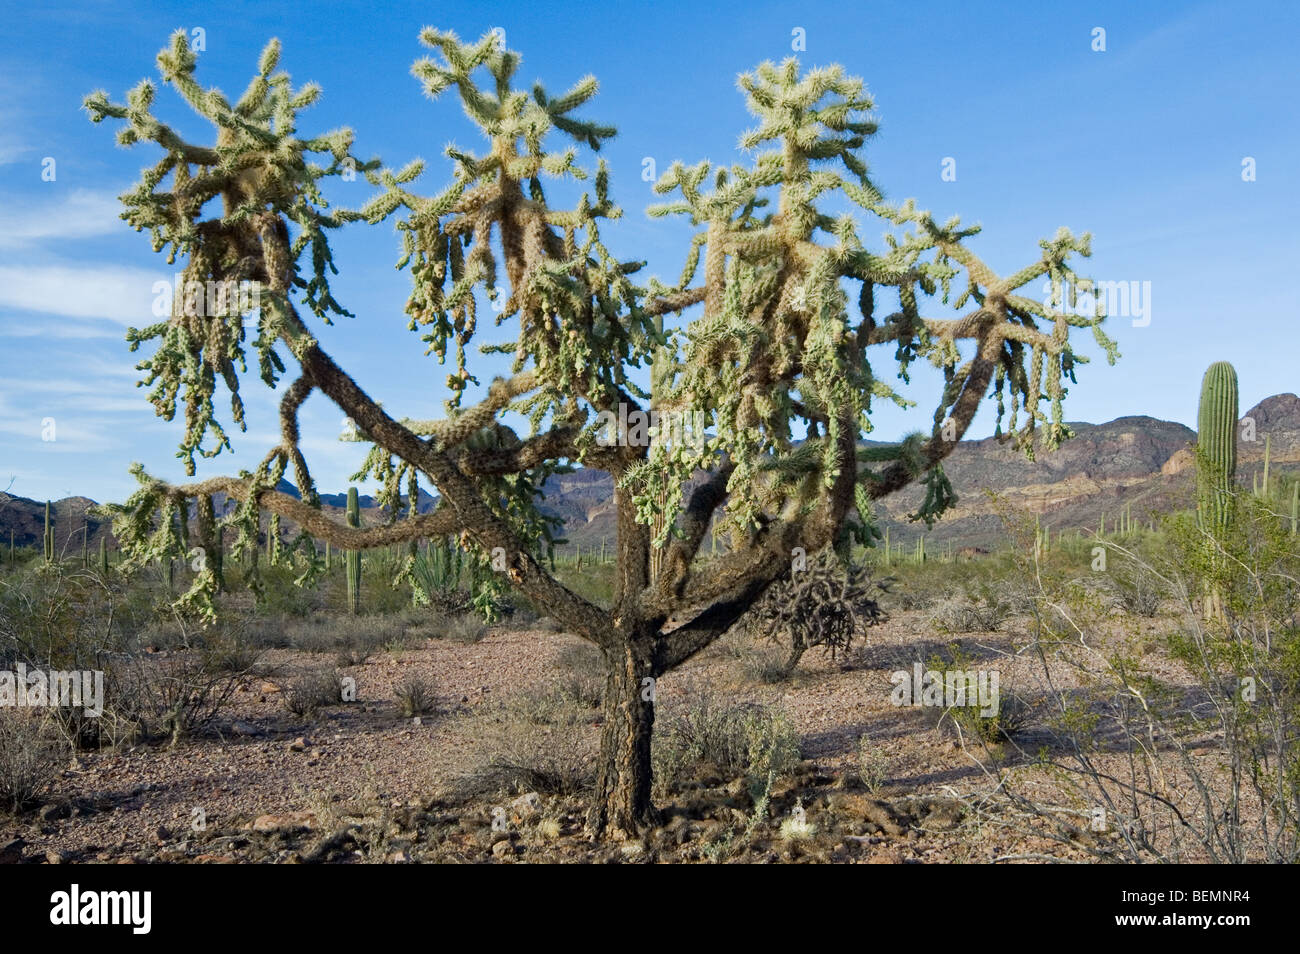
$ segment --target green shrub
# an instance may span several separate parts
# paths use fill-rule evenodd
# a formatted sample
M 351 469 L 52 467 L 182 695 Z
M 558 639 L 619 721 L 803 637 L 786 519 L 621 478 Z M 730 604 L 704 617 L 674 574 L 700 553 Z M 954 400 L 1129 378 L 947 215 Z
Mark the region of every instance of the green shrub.
M 746 778 L 752 792 L 765 789 L 772 779 L 781 777 L 792 771 L 800 762 L 799 736 L 788 714 L 779 708 L 747 704 L 724 706 L 707 695 L 701 695 L 686 706 L 685 710 L 656 731 L 652 751 L 655 767 L 656 785 L 666 792 L 681 779 L 688 769 L 710 767 L 730 778 Z

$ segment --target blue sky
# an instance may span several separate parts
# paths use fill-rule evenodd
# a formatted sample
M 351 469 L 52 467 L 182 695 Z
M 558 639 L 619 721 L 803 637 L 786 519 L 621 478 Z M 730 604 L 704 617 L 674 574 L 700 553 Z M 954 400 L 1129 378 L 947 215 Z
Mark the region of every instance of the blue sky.
M 204 29 L 199 81 L 239 94 L 267 38 L 278 37 L 295 84 L 315 80 L 325 96 L 303 119 L 306 134 L 351 125 L 358 154 L 398 167 L 417 155 L 430 161 L 419 191 L 432 194 L 447 180 L 446 144 L 483 145 L 453 98 L 429 102 L 408 69 L 425 51 L 415 39 L 421 25 L 450 28 L 470 39 L 498 26 L 523 58 L 519 79 L 560 91 L 590 71 L 603 86 L 584 114 L 620 128 L 604 152 L 625 218 L 604 234 L 621 258 L 648 260 L 647 272 L 675 282 L 685 250 L 685 230 L 643 214 L 655 197 L 641 175 L 646 156 L 662 171 L 673 159 L 739 162 L 736 139 L 750 124 L 734 76 L 764 60 L 790 56 L 793 30 L 806 37 L 805 66 L 838 62 L 867 81 L 882 129 L 865 150 L 875 180 L 892 200 L 912 197 L 942 220 L 955 213 L 985 229 L 972 245 L 999 272 L 1026 265 L 1061 224 L 1094 234 L 1094 255 L 1082 270 L 1103 281 L 1150 282 L 1150 323 L 1138 328 L 1127 316 L 1107 322 L 1124 356 L 1114 369 L 1099 360 L 1082 369 L 1067 402 L 1067 418 L 1097 422 L 1137 412 L 1193 424 L 1200 374 L 1214 360 L 1231 360 L 1239 370 L 1243 409 L 1276 392 L 1300 391 L 1293 345 L 1300 315 L 1289 281 L 1300 247 L 1291 219 L 1300 206 L 1298 92 L 1293 46 L 1300 18 L 1294 3 L 900 3 L 570 4 L 491 3 L 376 4 L 56 4 L 9 6 L 0 43 L 0 489 L 36 499 L 82 494 L 104 501 L 130 493 L 129 461 L 139 460 L 160 477 L 181 477 L 174 455 L 181 425 L 154 418 L 122 337 L 127 326 L 149 323 L 153 282 L 175 272 L 117 217 L 116 199 L 158 155 L 148 147 L 117 148 L 108 124 L 93 126 L 79 107 L 84 94 L 103 87 L 116 102 L 143 76 L 157 77 L 153 59 L 176 27 Z M 352 227 L 335 238 L 336 296 L 357 315 L 320 332 L 325 347 L 390 411 L 424 417 L 440 413 L 446 373 L 405 328 L 406 273 L 395 271 L 397 234 L 388 225 Z M 342 415 L 317 394 L 303 409 L 304 446 L 323 490 L 342 490 L 361 457 L 361 446 L 337 441 Z M 244 385 L 250 429 L 233 435 L 236 452 L 199 465 L 204 476 L 252 466 L 275 441 L 274 395 L 251 376 Z M 911 415 L 881 407 L 874 437 L 891 437 L 928 424 L 935 379 L 918 373 L 907 393 L 921 402 Z M 203 132 L 173 91 L 162 89 L 154 113 L 192 135 Z M 327 196 L 336 204 L 360 206 L 372 189 L 359 181 L 333 184 Z M 990 403 L 976 419 L 973 437 L 992 433 Z M 883 225 L 862 221 L 859 232 L 878 247 Z M 956 181 L 941 179 L 944 157 L 955 159 Z M 1242 181 L 1244 158 L 1255 159 L 1256 181 Z M 55 159 L 55 181 L 41 179 L 46 157 Z M 1096 27 L 1105 29 L 1105 52 L 1092 50 Z M 55 441 L 41 440 L 46 418 L 55 419 Z

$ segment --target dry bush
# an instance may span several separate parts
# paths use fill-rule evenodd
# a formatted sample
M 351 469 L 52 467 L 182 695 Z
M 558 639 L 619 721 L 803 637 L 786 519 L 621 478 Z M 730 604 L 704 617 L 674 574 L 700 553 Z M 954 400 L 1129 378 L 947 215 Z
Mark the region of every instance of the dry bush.
M 605 681 L 605 664 L 603 655 L 600 650 L 588 643 L 584 642 L 566 647 L 559 655 L 557 662 L 562 672 L 557 684 L 558 690 L 588 708 L 596 708 L 602 704 Z
M 455 793 L 462 798 L 536 791 L 545 794 L 572 794 L 589 789 L 594 782 L 596 741 L 590 729 L 591 717 L 589 709 L 563 693 L 551 693 L 521 696 L 476 715 L 474 766 L 458 778 L 454 785 Z
M 228 654 L 199 650 L 154 656 L 129 656 L 111 661 L 106 673 L 106 686 L 110 687 L 106 704 L 119 724 L 134 724 L 145 739 L 167 734 L 174 743 L 209 726 L 245 679 L 262 671 L 256 660 L 247 669 L 234 671 L 229 668 L 231 658 Z
M 728 777 L 748 779 L 752 790 L 765 790 L 771 781 L 792 771 L 800 762 L 799 736 L 790 717 L 780 708 L 748 704 L 725 705 L 706 693 L 688 701 L 683 710 L 668 719 L 656 732 L 653 745 L 656 787 L 667 793 L 692 769 L 711 768 Z
M 307 669 L 292 679 L 282 694 L 284 703 L 290 712 L 301 717 L 313 715 L 321 708 L 339 704 L 341 700 L 341 677 L 337 669 Z
M 487 635 L 489 628 L 477 617 L 471 614 L 463 614 L 449 618 L 444 627 L 445 637 L 459 643 L 470 644 L 479 642 Z
M 4 708 L 0 712 L 0 808 L 16 813 L 38 801 L 50 788 L 68 757 L 68 748 L 47 712 Z
M 403 717 L 410 718 L 432 713 L 436 710 L 435 695 L 431 684 L 418 674 L 410 673 L 394 689 L 394 694 L 398 702 L 399 711 Z

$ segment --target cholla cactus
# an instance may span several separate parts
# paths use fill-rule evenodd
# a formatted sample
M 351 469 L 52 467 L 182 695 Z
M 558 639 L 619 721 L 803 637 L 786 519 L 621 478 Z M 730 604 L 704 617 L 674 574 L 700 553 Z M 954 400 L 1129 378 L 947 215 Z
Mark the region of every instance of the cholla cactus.
M 593 832 L 639 832 L 652 823 L 650 741 L 654 717 L 644 686 L 710 645 L 788 568 L 789 553 L 875 542 L 872 503 L 917 481 L 928 491 L 914 518 L 932 523 L 955 499 L 941 467 L 992 388 L 1007 437 L 1029 453 L 1068 437 L 1060 402 L 1079 363 L 1069 334 L 1089 328 L 1113 361 L 1116 352 L 1095 315 L 1037 301 L 1021 290 L 1047 278 L 1058 288 L 1087 286 L 1069 264 L 1090 242 L 1063 229 L 1017 271 L 998 275 L 967 243 L 979 230 L 881 199 L 860 151 L 876 128 L 865 86 L 836 66 L 803 71 L 796 60 L 762 65 L 739 82 L 758 125 L 740 140 L 755 155 L 746 165 L 673 164 L 654 188 L 669 200 L 651 214 L 684 216 L 696 230 L 678 281 L 633 283 L 641 263 L 617 258 L 601 237 L 604 223 L 620 217 L 605 164 L 584 168 L 579 150 L 598 151 L 615 130 L 577 115 L 599 88 L 589 76 L 561 95 L 515 86 L 520 57 L 490 33 L 474 43 L 428 27 L 419 38 L 433 53 L 412 70 L 433 100 L 452 90 L 489 145 L 480 155 L 452 145 L 453 180 L 428 196 L 416 192 L 420 160 L 395 170 L 354 159 L 347 129 L 313 137 L 299 132 L 299 114 L 318 94 L 275 71 L 279 44 L 268 45 L 248 90 L 235 104 L 195 80 L 196 59 L 181 32 L 158 58 L 163 77 L 215 131 L 211 144 L 193 143 L 152 115 L 155 87 L 142 82 L 120 106 L 98 92 L 85 102 L 93 120 L 121 120 L 120 143 L 157 143 L 164 156 L 124 198 L 128 223 L 151 233 L 155 248 L 186 257 L 185 277 L 221 284 L 251 282 L 258 292 L 256 349 L 262 378 L 273 385 L 291 361 L 299 367 L 280 404 L 280 440 L 253 471 L 173 486 L 136 470 L 141 487 L 117 513 L 114 532 L 131 561 L 174 551 L 172 515 L 190 498 L 221 491 L 240 505 L 221 522 L 238 530 L 237 550 L 255 548 L 261 512 L 279 514 L 302 530 L 289 556 L 319 566 L 298 544 L 316 537 L 352 552 L 452 534 L 471 551 L 477 598 L 507 585 L 600 649 L 608 665 L 602 754 L 590 821 Z M 396 420 L 334 361 L 307 320 L 346 313 L 330 294 L 328 230 L 356 220 L 377 224 L 395 216 L 413 286 L 405 311 L 431 354 L 452 365 L 443 418 Z M 157 344 L 143 368 L 157 412 L 169 420 L 182 403 L 187 425 L 180 452 L 188 467 L 230 446 L 212 399 L 222 384 L 231 392 L 231 421 L 242 427 L 243 316 L 226 299 L 200 321 L 184 303 L 166 320 L 130 334 L 132 345 Z M 613 474 L 618 528 L 611 606 L 598 606 L 560 583 L 545 567 L 559 537 L 537 498 L 546 479 L 574 462 Z M 408 515 L 364 530 L 324 516 L 299 441 L 297 411 L 315 390 L 334 402 L 371 449 L 357 479 L 374 478 L 395 517 L 404 488 Z M 907 403 L 886 382 L 922 358 L 944 374 L 930 429 L 895 445 L 859 449 L 875 399 Z M 706 420 L 698 441 L 600 440 L 609 423 L 646 412 L 638 370 L 659 357 L 656 404 Z M 475 378 L 469 365 L 482 301 L 489 301 L 507 337 L 482 347 L 512 356 L 511 374 L 468 401 Z M 361 211 L 327 210 L 320 189 L 348 170 L 360 171 L 380 191 Z M 826 211 L 844 200 L 890 230 L 884 249 L 868 250 L 852 217 Z M 590 183 L 571 209 L 550 202 L 546 179 Z M 706 562 L 699 551 L 717 515 L 726 550 Z M 197 607 L 216 590 L 211 573 L 200 573 L 185 598 Z M 433 513 L 415 513 L 421 481 L 438 491 Z M 529 420 L 525 436 L 497 420 L 509 409 Z M 290 467 L 302 499 L 275 490 Z M 665 630 L 676 612 L 690 613 L 686 625 Z
M 786 579 L 773 584 L 743 618 L 743 626 L 750 635 L 769 639 L 788 649 L 788 655 L 782 668 L 782 676 L 790 675 L 808 649 L 820 647 L 832 657 L 849 650 L 855 637 L 861 629 L 875 625 L 888 619 L 874 596 L 885 589 L 883 582 L 872 582 L 865 568 L 846 566 L 833 552 L 823 551 Z

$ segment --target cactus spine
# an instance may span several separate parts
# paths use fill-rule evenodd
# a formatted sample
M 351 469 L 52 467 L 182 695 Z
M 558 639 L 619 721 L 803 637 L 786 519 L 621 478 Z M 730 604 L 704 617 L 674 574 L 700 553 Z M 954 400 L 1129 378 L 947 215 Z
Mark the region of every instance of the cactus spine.
M 355 615 L 360 612 L 361 556 L 360 551 L 350 550 L 346 554 L 346 575 L 348 612 Z M 346 518 L 349 527 L 360 528 L 360 510 L 358 493 L 356 487 L 350 487 L 348 492 Z

